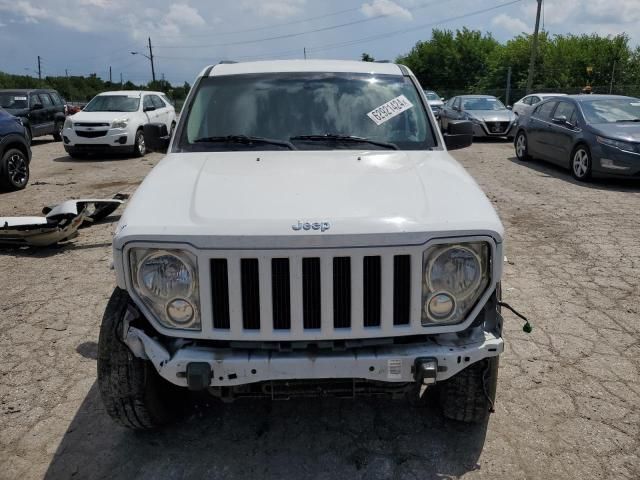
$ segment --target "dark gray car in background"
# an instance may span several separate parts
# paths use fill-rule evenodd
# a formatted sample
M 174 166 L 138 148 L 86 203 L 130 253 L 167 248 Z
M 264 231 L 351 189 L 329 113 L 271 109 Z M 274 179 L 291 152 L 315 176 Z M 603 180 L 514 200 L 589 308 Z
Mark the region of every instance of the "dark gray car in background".
M 502 137 L 513 138 L 514 132 L 514 126 L 517 116 L 495 97 L 488 95 L 461 95 L 449 99 L 442 108 L 439 115 L 440 125 L 443 132 L 447 132 L 451 121 L 468 120 L 473 124 L 473 137 Z
M 514 144 L 518 159 L 525 160 L 536 158 L 548 161 L 569 169 L 576 179 L 585 181 L 594 176 L 605 176 L 610 177 L 623 176 L 640 178 L 640 99 L 631 97 L 612 95 L 574 95 L 547 99 L 537 105 L 530 114 L 519 117 Z

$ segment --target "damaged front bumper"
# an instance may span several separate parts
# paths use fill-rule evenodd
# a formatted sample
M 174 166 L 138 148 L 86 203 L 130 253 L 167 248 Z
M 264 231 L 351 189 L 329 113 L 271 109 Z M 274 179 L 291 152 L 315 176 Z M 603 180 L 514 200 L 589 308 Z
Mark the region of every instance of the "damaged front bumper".
M 223 348 L 185 344 L 171 353 L 158 341 L 139 328 L 128 326 L 124 340 L 135 356 L 151 361 L 160 375 L 173 384 L 185 387 L 231 387 L 266 381 L 316 379 L 362 379 L 374 381 L 407 383 L 417 381 L 416 363 L 427 358 L 435 367 L 436 374 L 430 383 L 446 380 L 470 365 L 485 358 L 496 356 L 503 352 L 503 339 L 476 327 L 474 334 L 462 338 L 455 334 L 446 334 L 429 337 L 422 343 L 397 344 L 344 350 L 292 351 L 285 352 L 259 349 Z

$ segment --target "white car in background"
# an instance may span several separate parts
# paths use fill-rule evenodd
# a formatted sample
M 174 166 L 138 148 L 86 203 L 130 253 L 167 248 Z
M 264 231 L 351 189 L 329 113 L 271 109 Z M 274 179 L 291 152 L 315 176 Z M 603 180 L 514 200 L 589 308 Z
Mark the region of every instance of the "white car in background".
M 528 114 L 533 108 L 536 104 L 548 98 L 558 96 L 562 96 L 567 95 L 562 93 L 535 93 L 526 96 L 514 103 L 512 107 L 512 111 L 517 115 Z
M 148 91 L 114 91 L 99 94 L 90 101 L 83 110 L 66 119 L 62 133 L 65 151 L 72 157 L 79 157 L 92 153 L 127 153 L 140 157 L 144 156 L 147 150 L 144 138 L 143 126 L 148 123 L 164 123 L 167 127 L 167 131 L 171 133 L 176 124 L 176 115 L 174 107 L 164 93 Z

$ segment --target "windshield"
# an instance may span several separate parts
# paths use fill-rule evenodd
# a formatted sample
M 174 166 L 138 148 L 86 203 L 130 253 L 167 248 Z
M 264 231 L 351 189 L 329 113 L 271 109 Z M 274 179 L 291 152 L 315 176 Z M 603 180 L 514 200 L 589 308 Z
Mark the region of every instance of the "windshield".
M 468 98 L 463 100 L 463 110 L 505 110 L 506 108 L 502 102 L 497 99 L 493 98 Z
M 0 107 L 7 109 L 13 109 L 15 110 L 28 108 L 28 99 L 26 94 L 20 93 L 0 92 Z
M 602 99 L 583 101 L 581 102 L 583 113 L 588 123 L 611 123 L 629 121 L 637 121 L 640 117 L 640 98 L 626 98 Z
M 425 92 L 425 94 L 428 100 L 433 101 L 439 101 L 440 99 L 440 97 L 434 92 Z
M 282 149 L 288 147 L 275 142 L 290 142 L 293 148 L 307 150 L 346 149 L 374 149 L 395 148 L 411 150 L 428 149 L 436 145 L 434 134 L 416 88 L 409 78 L 399 75 L 381 75 L 342 73 L 270 73 L 210 77 L 202 80 L 189 110 L 178 148 L 189 151 L 245 150 L 249 148 L 270 149 Z M 229 136 L 256 137 L 268 141 L 220 141 Z
M 138 110 L 140 99 L 138 95 L 101 95 L 93 98 L 83 110 L 86 112 L 134 112 Z

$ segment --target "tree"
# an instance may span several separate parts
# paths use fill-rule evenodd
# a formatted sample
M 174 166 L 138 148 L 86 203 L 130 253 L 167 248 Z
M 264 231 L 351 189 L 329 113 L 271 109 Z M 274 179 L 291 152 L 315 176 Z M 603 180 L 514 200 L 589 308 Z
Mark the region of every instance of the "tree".
M 375 60 L 376 59 L 367 53 L 363 53 L 361 57 L 361 61 L 366 62 L 374 62 Z

